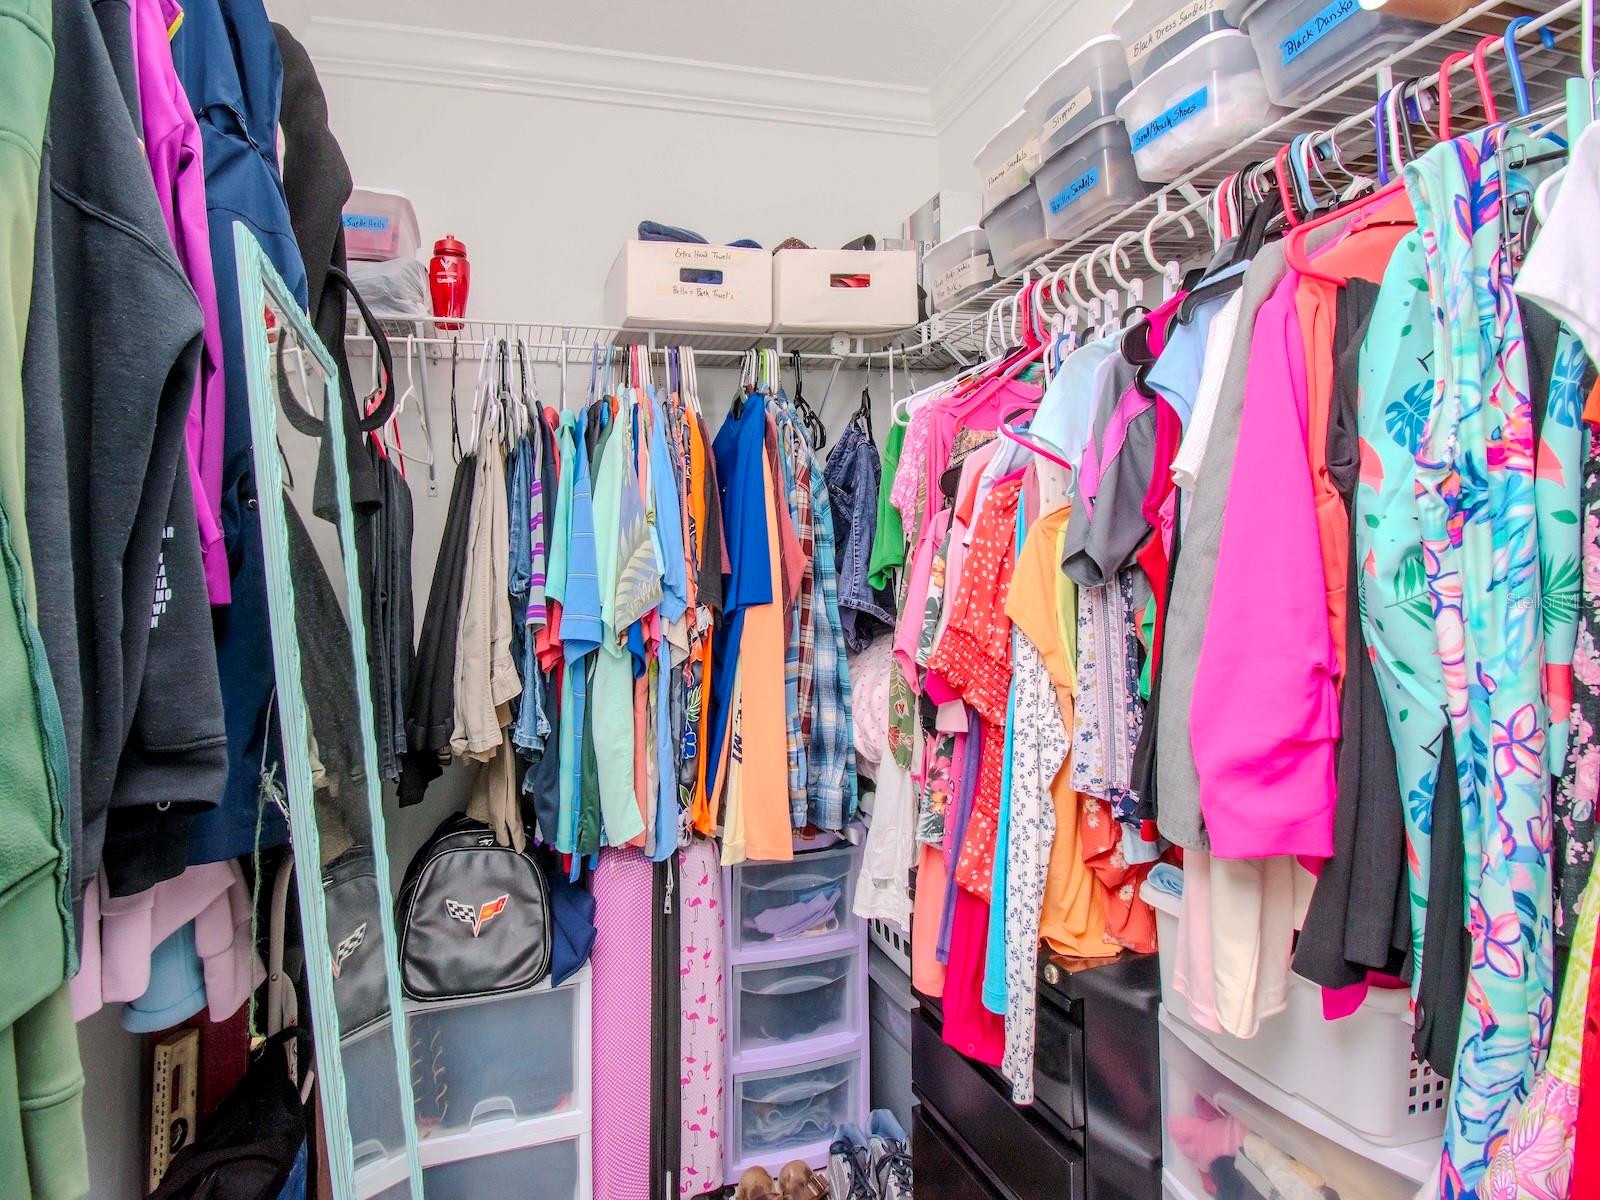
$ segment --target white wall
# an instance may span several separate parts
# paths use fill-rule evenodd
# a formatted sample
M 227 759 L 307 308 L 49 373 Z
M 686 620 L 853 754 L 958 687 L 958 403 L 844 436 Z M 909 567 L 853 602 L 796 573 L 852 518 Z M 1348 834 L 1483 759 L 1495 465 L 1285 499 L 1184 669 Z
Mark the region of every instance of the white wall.
M 957 98 L 945 98 L 945 111 L 939 115 L 937 156 L 940 186 L 973 192 L 981 183 L 971 162 L 978 149 L 1022 107 L 1024 99 L 1043 78 L 1090 39 L 1111 31 L 1111 20 L 1120 6 L 1115 0 L 1075 0 L 1061 5 L 1019 43 L 1007 48 L 1002 65 L 991 72 L 989 83 Z
M 427 256 L 433 240 L 448 231 L 465 241 L 473 270 L 469 314 L 491 319 L 565 323 L 602 322 L 602 285 L 620 245 L 645 218 L 691 227 L 714 242 L 750 237 L 769 247 L 791 234 L 819 247 L 839 246 L 863 233 L 888 234 L 937 187 L 935 140 L 930 136 L 868 131 L 628 104 L 602 103 L 348 75 L 335 68 L 322 70 L 333 125 L 358 184 L 402 190 L 415 203 Z M 750 89 L 766 87 L 759 75 L 750 76 Z M 316 54 L 315 21 L 307 46 Z

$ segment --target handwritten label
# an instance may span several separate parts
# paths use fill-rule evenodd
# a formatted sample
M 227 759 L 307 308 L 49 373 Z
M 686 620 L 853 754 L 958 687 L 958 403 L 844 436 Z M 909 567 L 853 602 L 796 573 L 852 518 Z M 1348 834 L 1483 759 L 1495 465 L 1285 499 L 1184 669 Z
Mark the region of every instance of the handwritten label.
M 732 287 L 680 282 L 658 283 L 655 290 L 658 296 L 679 299 L 688 299 L 719 302 L 731 302 L 739 299 L 738 290 Z
M 691 244 L 680 244 L 675 246 L 672 255 L 675 261 L 701 264 L 734 262 L 740 251 L 726 247 Z
M 999 167 L 990 172 L 985 181 L 985 190 L 991 193 L 1018 187 L 1028 179 L 1029 148 L 1025 146 L 1016 151 Z
M 1294 33 L 1281 41 L 1280 46 L 1283 66 L 1291 63 L 1321 38 L 1357 12 L 1360 7 L 1358 0 L 1335 0 Z
M 1206 108 L 1209 100 L 1209 87 L 1200 89 L 1179 101 L 1155 118 L 1134 130 L 1131 136 L 1131 147 L 1134 152 L 1139 151 L 1160 137 L 1168 133 Z
M 1100 180 L 1100 167 L 1093 167 L 1075 179 L 1055 194 L 1049 201 L 1049 210 L 1052 215 L 1058 215 L 1064 210 L 1097 186 Z
M 994 273 L 989 255 L 980 254 L 967 259 L 959 264 L 944 271 L 933 280 L 930 289 L 935 306 L 944 306 L 952 303 L 955 297 L 969 288 L 982 285 L 990 280 Z
M 352 213 L 343 213 L 342 218 L 343 227 L 348 231 L 368 233 L 388 233 L 392 223 L 391 217 L 385 215 Z
M 1086 109 L 1092 97 L 1092 88 L 1086 85 L 1057 110 L 1044 124 L 1041 136 L 1046 142 L 1075 117 Z
M 1126 49 L 1130 63 L 1137 63 L 1166 41 L 1194 22 L 1211 15 L 1223 6 L 1225 0 L 1192 0 L 1145 33 L 1127 44 Z

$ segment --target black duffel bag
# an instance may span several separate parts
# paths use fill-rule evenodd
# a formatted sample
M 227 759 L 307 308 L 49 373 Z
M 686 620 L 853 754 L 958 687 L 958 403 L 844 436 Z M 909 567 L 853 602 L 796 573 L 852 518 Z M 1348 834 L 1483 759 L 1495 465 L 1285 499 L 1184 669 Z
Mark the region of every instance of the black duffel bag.
M 445 820 L 417 853 L 406 871 L 397 903 L 401 980 L 406 995 L 417 1000 L 442 1000 L 491 995 L 531 987 L 546 978 L 551 966 L 552 932 L 548 885 L 541 866 L 527 853 L 497 843 L 489 826 L 460 813 Z

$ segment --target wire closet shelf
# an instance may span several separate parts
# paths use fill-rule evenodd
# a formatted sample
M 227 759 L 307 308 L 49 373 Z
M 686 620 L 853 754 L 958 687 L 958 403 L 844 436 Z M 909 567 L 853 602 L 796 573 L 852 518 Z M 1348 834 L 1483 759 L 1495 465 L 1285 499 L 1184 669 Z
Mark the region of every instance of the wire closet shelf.
M 984 356 L 986 327 L 1000 302 L 1013 302 L 1029 283 L 1047 278 L 1091 251 L 1124 250 L 1135 259 L 1141 258 L 1147 231 L 1150 249 L 1161 259 L 1189 259 L 1211 247 L 1211 230 L 1205 218 L 1214 192 L 1230 175 L 1273 158 L 1277 150 L 1299 135 L 1316 135 L 1321 146 L 1331 143 L 1344 170 L 1371 175 L 1375 169 L 1374 108 L 1380 95 L 1397 84 L 1410 81 L 1436 104 L 1441 64 L 1448 60 L 1452 128 L 1459 130 L 1479 128 L 1491 122 L 1474 80 L 1471 53 L 1483 37 L 1495 37 L 1485 50 L 1489 83 L 1507 106 L 1512 81 L 1501 40 L 1510 21 L 1528 17 L 1518 34 L 1519 60 L 1531 105 L 1537 110 L 1561 102 L 1567 79 L 1579 73 L 1586 0 L 1550 4 L 1532 0 L 1487 0 L 1424 35 L 1385 60 L 1354 75 L 1236 145 L 1212 157 L 1164 187 L 1095 224 L 952 309 L 936 314 L 890 342 L 903 347 L 913 367 L 963 366 Z M 1554 47 L 1545 47 L 1540 30 L 1553 34 Z M 1590 70 L 1591 56 L 1582 54 L 1583 69 Z M 1413 127 L 1413 139 L 1425 136 L 1422 127 Z

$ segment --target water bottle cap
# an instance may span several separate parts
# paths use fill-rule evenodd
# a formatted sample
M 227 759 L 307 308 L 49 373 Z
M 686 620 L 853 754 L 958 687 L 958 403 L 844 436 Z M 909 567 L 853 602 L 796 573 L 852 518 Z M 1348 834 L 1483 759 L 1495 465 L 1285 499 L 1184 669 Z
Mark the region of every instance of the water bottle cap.
M 434 253 L 438 255 L 451 255 L 466 256 L 466 248 L 464 244 L 455 238 L 453 234 L 447 233 L 444 237 L 435 242 Z

